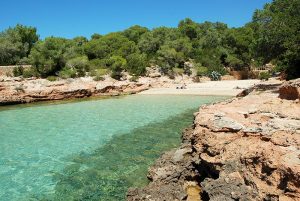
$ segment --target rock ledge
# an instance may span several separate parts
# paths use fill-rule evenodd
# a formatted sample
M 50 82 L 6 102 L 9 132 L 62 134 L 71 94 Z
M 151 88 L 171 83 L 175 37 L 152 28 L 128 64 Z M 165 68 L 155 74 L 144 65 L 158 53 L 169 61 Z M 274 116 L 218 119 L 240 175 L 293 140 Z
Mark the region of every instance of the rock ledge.
M 285 83 L 281 86 L 269 86 L 265 83 L 262 87 L 256 86 L 244 97 L 231 99 L 223 102 L 201 107 L 195 118 L 193 126 L 183 132 L 183 142 L 180 148 L 165 153 L 149 170 L 148 177 L 151 181 L 149 185 L 141 189 L 132 188 L 128 190 L 127 200 L 147 200 L 151 201 L 170 200 L 182 200 L 195 201 L 202 200 L 223 201 L 274 200 L 286 201 L 293 200 L 300 200 L 300 107 L 299 100 L 288 98 L 295 90 L 285 90 L 285 96 L 279 95 L 280 89 L 293 87 L 299 90 L 298 80 Z

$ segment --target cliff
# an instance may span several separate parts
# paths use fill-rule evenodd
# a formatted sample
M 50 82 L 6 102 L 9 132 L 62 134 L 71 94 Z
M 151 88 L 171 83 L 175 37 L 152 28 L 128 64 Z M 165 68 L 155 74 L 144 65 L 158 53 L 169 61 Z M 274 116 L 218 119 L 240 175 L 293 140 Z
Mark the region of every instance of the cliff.
M 166 153 L 149 169 L 148 177 L 150 181 L 149 185 L 141 189 L 133 188 L 128 191 L 127 200 L 131 201 L 136 200 L 173 200 L 202 200 L 223 201 L 244 200 L 278 200 L 283 201 L 300 200 L 300 106 L 299 99 L 300 79 L 279 85 L 261 84 L 244 91 L 240 96 L 245 96 L 214 104 L 202 106 L 196 115 L 193 126 L 183 132 L 181 147 Z

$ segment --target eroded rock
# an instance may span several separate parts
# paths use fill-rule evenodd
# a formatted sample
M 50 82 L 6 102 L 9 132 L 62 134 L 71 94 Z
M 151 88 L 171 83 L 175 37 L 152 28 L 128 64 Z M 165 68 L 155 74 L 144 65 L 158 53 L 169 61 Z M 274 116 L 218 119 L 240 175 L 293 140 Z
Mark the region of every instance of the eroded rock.
M 145 84 L 133 83 L 126 81 L 102 81 L 98 82 L 94 81 L 90 76 L 85 78 L 69 79 L 51 82 L 45 79 L 35 79 L 17 80 L 12 78 L 5 80 L 1 81 L 0 92 L 0 105 L 4 105 L 25 103 L 41 101 L 54 100 L 59 100 L 77 98 L 81 98 L 93 96 L 102 96 L 113 95 L 128 94 L 137 93 L 141 91 L 145 90 L 149 88 L 149 84 Z
M 243 98 L 236 98 L 223 102 L 201 107 L 199 112 L 195 114 L 193 129 L 187 129 L 183 135 L 183 144 L 178 149 L 163 155 L 149 171 L 150 184 L 142 189 L 130 189 L 128 195 L 127 200 L 198 200 L 231 201 L 238 200 L 242 201 L 255 200 L 300 200 L 300 106 L 297 102 L 278 98 L 279 85 L 268 86 L 265 83 L 263 87 L 256 87 Z M 191 194 L 187 187 L 190 182 L 194 188 Z
M 293 100 L 300 99 L 300 78 L 295 80 L 294 80 L 284 83 L 279 89 L 279 97 L 282 99 Z

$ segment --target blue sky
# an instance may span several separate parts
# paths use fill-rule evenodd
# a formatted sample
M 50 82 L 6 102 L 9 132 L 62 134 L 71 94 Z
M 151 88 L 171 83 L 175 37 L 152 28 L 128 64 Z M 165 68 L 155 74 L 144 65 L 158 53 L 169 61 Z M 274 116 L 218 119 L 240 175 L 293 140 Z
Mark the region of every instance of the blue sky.
M 49 36 L 57 36 L 69 38 L 77 36 L 84 36 L 89 37 L 94 33 L 106 34 L 110 32 L 123 30 L 131 26 L 136 24 L 150 28 L 162 26 L 167 26 L 172 27 L 176 26 L 180 20 L 188 17 L 198 22 L 211 21 L 218 21 L 226 23 L 231 27 L 239 27 L 250 21 L 254 10 L 262 8 L 264 4 L 272 0 L 1 0 L 0 27 L 1 31 L 11 26 L 15 26 L 18 23 L 37 27 L 39 35 L 43 38 Z

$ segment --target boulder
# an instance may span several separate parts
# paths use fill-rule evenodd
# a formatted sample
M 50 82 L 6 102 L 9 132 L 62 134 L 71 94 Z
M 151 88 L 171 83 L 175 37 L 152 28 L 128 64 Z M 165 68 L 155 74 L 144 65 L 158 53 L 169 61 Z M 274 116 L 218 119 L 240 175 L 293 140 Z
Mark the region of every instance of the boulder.
M 283 84 L 279 89 L 279 98 L 283 99 L 292 100 L 300 99 L 300 78 L 297 78 L 299 79 L 289 81 Z

